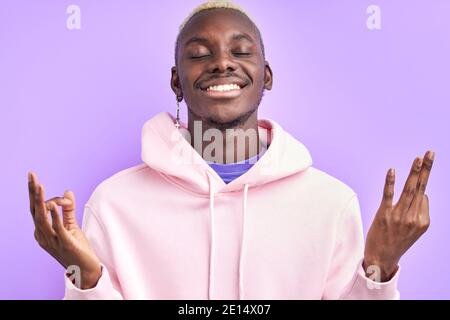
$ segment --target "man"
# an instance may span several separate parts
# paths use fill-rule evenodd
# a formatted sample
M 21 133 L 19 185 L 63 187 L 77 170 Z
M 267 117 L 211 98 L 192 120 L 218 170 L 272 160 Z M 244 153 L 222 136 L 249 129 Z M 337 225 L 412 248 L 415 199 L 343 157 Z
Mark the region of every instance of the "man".
M 68 270 L 65 299 L 398 299 L 399 259 L 429 227 L 429 205 L 425 190 L 434 157 L 431 151 L 415 159 L 399 201 L 393 205 L 394 171 L 388 170 L 382 200 L 364 245 L 362 226 L 357 195 L 350 187 L 312 166 L 312 160 L 308 150 L 273 121 L 258 119 L 257 112 L 264 91 L 272 88 L 273 74 L 265 56 L 261 34 L 251 18 L 239 7 L 227 1 L 212 1 L 198 7 L 181 26 L 177 42 L 171 84 L 178 103 L 184 99 L 188 108 L 188 125 L 167 113 L 158 114 L 144 125 L 142 137 L 142 164 L 120 172 L 100 184 L 85 205 L 82 230 L 76 223 L 74 194 L 67 190 L 63 196 L 45 200 L 44 189 L 34 173 L 29 173 L 30 207 L 36 226 L 35 236 L 38 243 Z M 62 220 L 57 206 L 62 206 Z

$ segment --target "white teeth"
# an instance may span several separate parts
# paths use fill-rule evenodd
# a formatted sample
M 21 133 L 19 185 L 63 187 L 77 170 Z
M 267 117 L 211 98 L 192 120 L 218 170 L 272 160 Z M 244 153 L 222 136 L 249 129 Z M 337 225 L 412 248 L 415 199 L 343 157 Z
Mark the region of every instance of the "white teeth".
M 207 91 L 218 91 L 222 92 L 224 91 L 239 90 L 241 89 L 239 85 L 235 84 L 224 84 L 226 85 L 211 86 L 207 88 Z

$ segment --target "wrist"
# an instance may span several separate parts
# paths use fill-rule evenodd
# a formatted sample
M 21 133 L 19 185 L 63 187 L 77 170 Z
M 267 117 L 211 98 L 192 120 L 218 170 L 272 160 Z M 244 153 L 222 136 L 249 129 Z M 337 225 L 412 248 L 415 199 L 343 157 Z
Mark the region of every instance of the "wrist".
M 97 284 L 102 274 L 102 267 L 103 266 L 99 265 L 97 270 L 90 272 L 82 273 L 81 278 L 80 289 L 85 290 L 94 288 Z

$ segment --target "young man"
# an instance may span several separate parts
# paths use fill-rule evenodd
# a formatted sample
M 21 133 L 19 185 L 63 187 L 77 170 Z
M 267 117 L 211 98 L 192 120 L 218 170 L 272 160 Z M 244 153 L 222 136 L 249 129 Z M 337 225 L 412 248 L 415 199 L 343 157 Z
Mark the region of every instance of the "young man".
M 71 275 L 66 278 L 66 299 L 399 299 L 397 287 L 400 258 L 426 230 L 429 224 L 428 197 L 424 194 L 434 157 L 431 151 L 415 159 L 399 201 L 393 205 L 394 171 L 388 170 L 381 203 L 364 244 L 358 197 L 352 189 L 331 176 L 313 167 L 308 150 L 273 121 L 258 119 L 257 112 L 264 91 L 272 88 L 272 71 L 265 57 L 261 34 L 255 24 L 241 8 L 229 2 L 215 1 L 200 5 L 182 25 L 177 41 L 171 85 L 179 103 L 183 99 L 188 107 L 188 125 L 166 113 L 158 114 L 144 125 L 142 136 L 142 164 L 120 172 L 100 184 L 85 205 L 82 230 L 76 223 L 74 194 L 67 190 L 63 196 L 45 200 L 44 189 L 33 172 L 29 174 L 30 207 L 36 226 L 35 236 L 38 243 L 65 267 Z M 57 207 L 62 206 L 63 220 Z

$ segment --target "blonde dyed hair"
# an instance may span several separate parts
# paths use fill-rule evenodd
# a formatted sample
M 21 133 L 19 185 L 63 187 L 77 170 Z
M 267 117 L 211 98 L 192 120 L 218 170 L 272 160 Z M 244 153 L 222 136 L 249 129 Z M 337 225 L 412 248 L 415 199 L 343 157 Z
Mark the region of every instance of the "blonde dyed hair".
M 256 25 L 253 18 L 246 12 L 243 8 L 232 1 L 228 0 L 210 0 L 203 3 L 196 7 L 185 19 L 179 27 L 179 32 L 181 32 L 193 16 L 203 11 L 213 9 L 220 9 L 222 8 L 227 9 L 231 9 L 240 12 L 246 16 Z
M 251 21 L 255 27 L 260 41 L 263 56 L 265 56 L 265 50 L 260 31 L 256 24 L 254 19 L 240 6 L 230 0 L 210 0 L 203 3 L 198 6 L 187 16 L 179 27 L 179 31 L 177 37 L 175 45 L 175 63 L 177 63 L 179 40 L 181 34 L 183 30 L 190 20 L 197 14 L 206 10 L 219 9 L 228 9 L 237 11 L 241 13 L 247 17 Z

